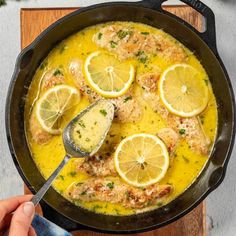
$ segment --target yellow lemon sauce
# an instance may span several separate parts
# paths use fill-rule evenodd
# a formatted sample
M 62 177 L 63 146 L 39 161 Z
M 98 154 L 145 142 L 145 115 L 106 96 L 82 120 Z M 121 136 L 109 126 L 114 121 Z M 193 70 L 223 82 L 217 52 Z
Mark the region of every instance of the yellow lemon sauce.
M 46 144 L 40 145 L 33 141 L 29 131 L 29 120 L 31 108 L 40 92 L 40 82 L 44 74 L 48 71 L 57 68 L 62 68 L 67 85 L 77 87 L 69 70 L 69 64 L 74 59 L 78 59 L 84 62 L 89 54 L 98 50 L 104 50 L 97 46 L 93 41 L 93 35 L 98 32 L 100 28 L 110 23 L 105 24 L 89 27 L 69 37 L 56 46 L 48 55 L 36 72 L 30 87 L 26 101 L 25 110 L 25 115 L 26 131 L 29 147 L 35 162 L 42 175 L 47 179 L 59 164 L 64 157 L 65 153 L 61 135 L 56 135 Z M 186 142 L 182 140 L 177 147 L 174 155 L 170 156 L 170 166 L 165 176 L 160 182 L 160 184 L 172 184 L 174 189 L 170 195 L 164 200 L 163 204 L 167 204 L 187 189 L 200 173 L 208 159 L 208 156 L 200 155 L 191 150 Z M 101 153 L 108 152 L 113 156 L 115 148 L 124 137 L 139 133 L 146 133 L 156 135 L 158 130 L 167 126 L 166 122 L 159 114 L 154 112 L 146 101 L 142 99 L 142 88 L 134 82 L 134 94 L 138 99 L 143 111 L 141 119 L 137 122 L 133 123 L 119 123 L 113 122 L 105 142 L 101 149 Z M 217 130 L 217 108 L 215 99 L 209 79 L 203 67 L 200 62 L 192 52 L 185 48 L 188 58 L 187 64 L 193 66 L 204 77 L 209 90 L 209 100 L 207 108 L 199 115 L 205 134 L 209 137 L 213 146 Z M 53 183 L 53 188 L 67 199 L 66 190 L 73 182 L 84 181 L 90 177 L 88 175 L 80 173 L 76 170 L 76 163 L 82 159 L 71 159 Z M 132 214 L 137 213 L 132 209 L 126 209 L 120 205 L 106 202 L 84 202 L 78 201 L 74 203 L 85 208 L 96 212 L 105 214 L 122 215 Z M 136 76 L 143 73 L 150 72 L 157 66 L 163 71 L 173 64 L 157 56 L 151 56 L 147 66 L 135 59 L 128 59 L 136 66 Z M 125 26 L 129 25 L 138 30 L 158 34 L 167 34 L 162 31 L 152 27 L 143 24 L 128 22 L 119 22 Z M 68 122 L 83 109 L 89 105 L 88 99 L 83 95 L 79 104 L 70 112 L 66 116 Z M 177 45 L 180 42 L 176 41 Z

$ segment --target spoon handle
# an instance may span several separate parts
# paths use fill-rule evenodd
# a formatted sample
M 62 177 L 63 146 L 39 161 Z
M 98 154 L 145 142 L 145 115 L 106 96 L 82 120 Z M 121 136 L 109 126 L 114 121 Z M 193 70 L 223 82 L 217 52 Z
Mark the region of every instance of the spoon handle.
M 51 175 L 46 182 L 31 200 L 35 206 L 38 204 L 45 194 L 51 185 L 54 180 L 57 176 L 61 170 L 68 161 L 70 158 L 70 157 L 67 153 L 64 158 L 57 168 Z

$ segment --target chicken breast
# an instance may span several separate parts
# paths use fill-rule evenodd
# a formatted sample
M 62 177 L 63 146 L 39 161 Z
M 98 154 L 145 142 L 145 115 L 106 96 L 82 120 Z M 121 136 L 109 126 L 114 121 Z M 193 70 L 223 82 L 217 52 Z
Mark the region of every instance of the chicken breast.
M 139 120 L 141 118 L 142 112 L 141 105 L 140 107 L 139 103 L 136 98 L 129 93 L 121 97 L 114 99 L 111 100 L 115 106 L 116 107 L 115 114 L 115 120 L 118 122 L 122 123 L 135 122 Z
M 127 208 L 139 209 L 153 205 L 155 205 L 170 194 L 172 189 L 172 185 L 161 185 L 157 184 L 149 186 L 145 188 L 139 188 L 133 187 L 121 181 L 117 178 L 92 178 L 83 183 L 73 183 L 68 189 L 67 193 L 70 198 L 74 200 L 90 201 L 103 201 L 113 203 L 117 203 Z
M 168 124 L 177 132 L 178 132 L 181 137 L 186 139 L 186 140 L 190 146 L 191 149 L 201 154 L 206 155 L 210 152 L 209 151 L 210 139 L 206 136 L 202 127 L 197 117 L 187 118 L 183 118 L 172 115 L 169 115 L 168 120 Z
M 179 137 L 178 133 L 177 133 L 171 128 L 165 128 L 161 129 L 157 132 L 158 138 L 159 136 L 166 145 L 169 152 L 169 153 L 173 153 L 177 145 L 178 145 Z
M 130 28 L 126 28 L 116 24 L 106 26 L 94 35 L 94 42 L 99 46 L 117 54 L 120 59 L 125 59 L 133 57 L 136 57 L 139 61 L 144 62 L 147 60 L 150 55 L 159 55 L 168 60 L 175 62 L 182 62 L 187 60 L 187 56 L 183 48 L 180 44 L 176 45 L 176 43 L 168 37 L 163 34 L 154 34 L 147 32 L 141 32 L 137 30 Z
M 169 113 L 169 111 L 167 109 L 162 103 L 158 94 L 153 92 L 144 92 L 143 94 L 143 98 L 149 105 L 153 111 L 159 114 L 165 119 L 166 119 Z
M 43 91 L 45 91 L 57 85 L 64 84 L 65 82 L 63 74 L 61 70 L 60 69 L 57 69 L 50 71 L 46 73 L 42 79 L 41 84 L 40 90 Z
M 207 155 L 209 151 L 210 139 L 206 136 L 202 127 L 197 117 L 185 118 L 179 117 L 170 113 L 169 112 L 162 103 L 157 93 L 151 92 L 144 92 L 143 97 L 148 103 L 153 110 L 161 115 L 163 119 L 167 120 L 168 125 L 170 129 L 174 130 L 178 135 L 180 139 L 185 139 L 189 145 L 192 150 L 200 154 Z M 169 143 L 169 138 L 166 129 L 161 133 L 163 141 L 167 144 L 168 148 L 170 148 L 170 152 L 174 150 Z M 176 139 L 176 135 L 174 135 L 172 131 L 169 130 L 168 133 L 173 135 L 173 140 Z M 163 139 L 166 138 L 166 140 Z
M 53 136 L 50 134 L 42 128 L 34 114 L 32 113 L 30 117 L 29 123 L 29 127 L 30 133 L 32 137 L 33 141 L 34 141 L 39 144 L 45 144 L 49 142 Z
M 116 176 L 117 174 L 114 164 L 114 159 L 111 157 L 103 157 L 98 154 L 95 155 L 91 157 L 87 157 L 81 164 L 81 162 L 77 162 L 76 164 L 77 166 L 77 170 L 85 173 L 91 176 L 101 177 L 110 176 Z
M 89 86 L 85 80 L 84 76 L 82 72 L 82 61 L 77 59 L 75 59 L 71 61 L 69 65 L 69 70 L 73 78 L 75 83 L 83 95 L 88 98 L 88 99 L 91 103 L 97 101 L 97 100 L 102 98 L 102 97 L 89 87 Z
M 142 74 L 139 76 L 138 76 L 136 80 L 139 85 L 147 92 L 156 92 L 157 90 L 157 83 L 159 79 L 160 75 L 160 71 L 153 73 L 148 73 Z

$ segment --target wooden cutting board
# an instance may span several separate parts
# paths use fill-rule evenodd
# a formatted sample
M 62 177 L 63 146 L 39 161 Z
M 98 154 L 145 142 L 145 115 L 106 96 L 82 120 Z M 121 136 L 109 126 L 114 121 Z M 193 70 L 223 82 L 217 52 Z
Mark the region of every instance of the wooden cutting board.
M 72 12 L 78 8 L 64 8 L 32 9 L 28 8 L 26 9 L 21 9 L 21 48 L 23 49 L 28 45 L 46 28 L 54 22 L 65 15 Z M 203 202 L 195 209 L 190 213 L 179 220 L 171 224 L 160 229 L 144 233 L 133 234 L 139 236 L 206 236 L 205 225 L 206 224 L 205 217 L 205 203 Z M 198 29 L 202 29 L 203 25 L 203 17 L 194 10 L 189 7 L 185 6 L 166 6 L 165 10 L 169 11 L 175 14 L 184 19 Z M 90 231 L 82 231 L 78 232 L 73 232 L 73 235 L 80 236 L 105 236 L 106 234 L 92 232 Z M 25 193 L 29 192 L 25 186 Z M 36 209 L 41 214 L 40 208 Z

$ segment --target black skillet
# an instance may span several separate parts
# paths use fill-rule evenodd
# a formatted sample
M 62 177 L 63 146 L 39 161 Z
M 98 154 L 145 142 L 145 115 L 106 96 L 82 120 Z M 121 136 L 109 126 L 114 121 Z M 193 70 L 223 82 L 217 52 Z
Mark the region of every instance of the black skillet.
M 233 90 L 227 73 L 217 51 L 216 45 L 215 24 L 214 15 L 210 8 L 198 0 L 181 0 L 202 14 L 206 20 L 206 31 L 202 34 L 184 21 L 162 9 L 161 4 L 166 0 L 146 0 L 138 2 L 121 2 L 100 4 L 80 9 L 60 19 L 39 35 L 35 41 L 20 53 L 17 60 L 15 69 L 9 89 L 6 105 L 6 129 L 9 146 L 15 165 L 24 181 L 34 194 L 45 182 L 33 161 L 29 151 L 25 135 L 24 124 L 24 106 L 28 88 L 36 69 L 52 48 L 59 42 L 70 35 L 88 26 L 109 21 L 128 21 L 141 22 L 162 29 L 176 38 L 193 51 L 208 73 L 217 100 L 219 121 L 218 126 L 218 132 L 212 153 L 206 166 L 195 182 L 183 194 L 166 206 L 146 213 L 125 217 L 101 215 L 76 207 L 51 188 L 45 196 L 42 204 L 45 216 L 52 221 L 69 230 L 76 229 L 88 229 L 105 232 L 116 233 L 130 233 L 151 230 L 168 224 L 178 219 L 193 209 L 212 191 L 221 183 L 224 178 L 228 161 L 233 147 L 235 132 L 235 104 Z

